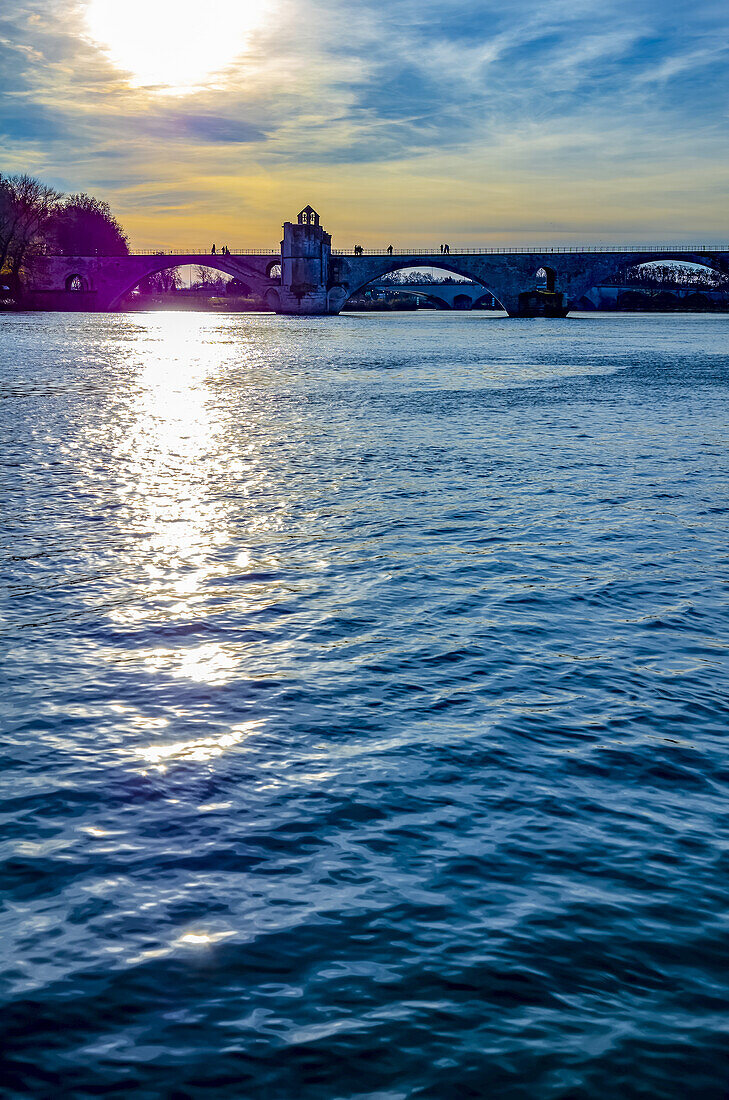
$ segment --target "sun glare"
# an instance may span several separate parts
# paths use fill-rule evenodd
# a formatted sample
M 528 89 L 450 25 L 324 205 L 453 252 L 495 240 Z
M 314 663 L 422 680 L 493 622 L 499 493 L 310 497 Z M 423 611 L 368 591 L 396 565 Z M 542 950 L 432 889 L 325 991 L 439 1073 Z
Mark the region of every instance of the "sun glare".
M 115 65 L 131 74 L 135 86 L 150 86 L 173 92 L 183 92 L 198 86 L 231 64 L 246 48 L 250 34 L 260 22 L 265 8 L 265 0 L 208 0 L 203 4 L 192 0 L 88 0 L 87 23 L 91 36 L 106 50 Z

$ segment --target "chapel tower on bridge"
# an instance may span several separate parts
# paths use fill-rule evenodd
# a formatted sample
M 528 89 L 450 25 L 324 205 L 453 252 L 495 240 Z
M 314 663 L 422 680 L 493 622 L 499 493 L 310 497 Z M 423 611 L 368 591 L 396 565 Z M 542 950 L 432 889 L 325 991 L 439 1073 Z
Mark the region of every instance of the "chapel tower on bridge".
M 283 227 L 283 239 L 281 243 L 281 271 L 280 312 L 298 314 L 325 314 L 331 312 L 328 294 L 331 272 L 331 235 L 322 229 L 318 213 L 310 206 L 306 206 L 298 215 L 296 223 L 286 222 Z

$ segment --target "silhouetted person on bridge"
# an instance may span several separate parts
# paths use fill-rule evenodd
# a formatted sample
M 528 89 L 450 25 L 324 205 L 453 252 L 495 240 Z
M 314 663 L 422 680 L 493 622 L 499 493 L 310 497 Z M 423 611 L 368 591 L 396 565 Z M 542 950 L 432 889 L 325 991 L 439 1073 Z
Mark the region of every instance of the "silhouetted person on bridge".
M 214 255 L 216 254 L 216 247 L 214 243 L 213 242 L 211 250 L 211 254 Z
M 445 254 L 450 254 L 449 244 L 444 244 L 442 250 L 444 255 Z
M 392 244 L 390 244 L 387 249 L 387 251 L 388 255 L 392 256 L 393 252 L 393 248 Z

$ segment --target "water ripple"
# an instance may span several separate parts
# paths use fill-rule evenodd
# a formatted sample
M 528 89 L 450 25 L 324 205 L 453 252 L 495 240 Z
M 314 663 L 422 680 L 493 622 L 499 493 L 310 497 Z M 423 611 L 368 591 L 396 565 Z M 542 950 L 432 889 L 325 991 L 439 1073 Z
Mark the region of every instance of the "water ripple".
M 390 1100 L 483 1097 L 553 1100 L 727 1100 L 728 819 L 725 741 L 727 682 L 727 319 L 721 316 L 589 317 L 520 323 L 480 314 L 377 315 L 308 320 L 186 314 L 0 316 L 3 640 L 2 934 L 3 1096 L 261 1097 L 270 1100 Z

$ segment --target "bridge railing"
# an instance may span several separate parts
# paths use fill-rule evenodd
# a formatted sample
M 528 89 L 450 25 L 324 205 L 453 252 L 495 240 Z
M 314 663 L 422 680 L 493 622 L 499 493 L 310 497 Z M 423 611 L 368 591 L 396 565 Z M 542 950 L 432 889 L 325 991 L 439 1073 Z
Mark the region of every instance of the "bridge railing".
M 585 246 L 553 246 L 535 247 L 531 246 L 505 247 L 458 248 L 446 253 L 431 248 L 415 249 L 394 249 L 390 255 L 387 250 L 373 249 L 363 249 L 357 252 L 352 249 L 333 249 L 331 254 L 342 256 L 372 256 L 383 257 L 432 256 L 440 259 L 466 255 L 519 254 L 542 254 L 603 253 L 607 254 L 620 253 L 701 253 L 729 252 L 729 245 L 716 246 L 712 245 L 643 245 L 605 246 L 601 245 Z
M 363 249 L 357 252 L 353 249 L 333 249 L 332 254 L 336 256 L 373 256 L 385 258 L 430 256 L 441 259 L 450 257 L 470 255 L 547 254 L 601 253 L 609 254 L 636 253 L 678 253 L 709 254 L 729 252 L 729 245 L 676 245 L 636 244 L 632 245 L 542 246 L 455 248 L 450 253 L 444 253 L 431 247 L 416 249 L 394 249 L 391 254 L 385 249 Z M 280 257 L 280 249 L 244 249 L 230 249 L 227 254 L 216 250 L 215 254 L 203 249 L 136 249 L 128 254 L 132 257 L 151 256 L 178 257 L 216 257 L 255 256 Z M 107 254 L 96 252 L 88 257 L 99 257 Z M 125 258 L 110 254 L 109 258 Z
M 220 251 L 213 253 L 209 250 L 195 249 L 178 250 L 170 249 L 136 249 L 128 254 L 132 256 L 205 256 L 212 257 L 213 255 L 217 258 L 229 256 L 267 256 L 280 257 L 280 249 L 230 249 L 227 254 Z

